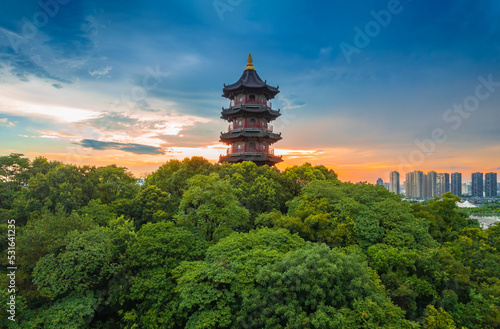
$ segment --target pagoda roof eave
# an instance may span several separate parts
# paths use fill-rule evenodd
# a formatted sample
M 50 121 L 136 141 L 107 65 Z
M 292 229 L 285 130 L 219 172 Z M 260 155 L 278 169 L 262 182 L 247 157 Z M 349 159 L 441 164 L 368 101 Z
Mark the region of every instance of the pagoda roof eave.
M 262 80 L 254 69 L 246 69 L 240 78 L 237 82 L 230 85 L 225 85 L 223 89 L 223 97 L 229 97 L 238 91 L 248 90 L 252 90 L 261 91 L 268 95 L 270 99 L 275 97 L 279 92 L 279 87 L 274 87 L 269 85 L 264 81 Z
M 252 105 L 251 107 L 243 105 L 243 106 L 238 105 L 237 107 L 227 108 L 229 109 L 223 109 L 221 113 L 221 117 L 222 119 L 226 119 L 230 116 L 236 115 L 242 113 L 256 114 L 260 114 L 268 116 L 275 119 L 281 115 L 280 111 L 273 110 L 267 107 L 260 106 L 255 108 Z
M 232 132 L 222 133 L 220 137 L 221 142 L 227 141 L 231 141 L 231 142 L 240 138 L 251 139 L 260 139 L 258 140 L 266 139 L 272 141 L 273 143 L 278 141 L 282 139 L 281 134 L 277 134 L 269 131 L 253 131 L 246 129 L 242 129 L 244 130 L 240 130 Z
M 266 164 L 271 166 L 284 161 L 281 156 L 278 156 L 267 154 L 242 153 L 226 155 L 218 157 L 220 163 L 226 162 L 231 163 L 236 163 L 246 161 L 251 161 L 259 165 L 266 165 Z

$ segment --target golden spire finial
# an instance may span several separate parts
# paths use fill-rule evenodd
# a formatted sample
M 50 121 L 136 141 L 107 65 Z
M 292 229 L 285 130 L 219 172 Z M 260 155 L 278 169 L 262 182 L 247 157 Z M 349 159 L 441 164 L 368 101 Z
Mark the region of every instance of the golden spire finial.
M 249 70 L 255 70 L 255 68 L 253 64 L 253 60 L 251 54 L 249 54 L 248 57 L 247 62 L 247 66 L 246 64 L 245 70 L 251 69 Z

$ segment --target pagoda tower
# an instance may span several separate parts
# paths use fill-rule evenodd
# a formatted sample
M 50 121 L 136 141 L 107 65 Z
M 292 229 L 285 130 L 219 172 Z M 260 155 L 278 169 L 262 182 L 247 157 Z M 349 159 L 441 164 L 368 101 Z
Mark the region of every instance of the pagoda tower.
M 236 83 L 229 85 L 224 85 L 222 97 L 229 99 L 229 108 L 222 108 L 221 118 L 229 122 L 228 131 L 220 134 L 220 141 L 228 145 L 227 155 L 220 155 L 219 162 L 236 163 L 244 161 L 251 161 L 259 165 L 273 165 L 283 161 L 281 156 L 274 156 L 274 150 L 269 147 L 281 139 L 281 133 L 275 133 L 270 123 L 281 115 L 279 109 L 273 111 L 271 101 L 279 92 L 278 87 L 269 86 L 260 78 L 255 69 L 251 55 L 249 55 L 247 64 L 241 77 Z

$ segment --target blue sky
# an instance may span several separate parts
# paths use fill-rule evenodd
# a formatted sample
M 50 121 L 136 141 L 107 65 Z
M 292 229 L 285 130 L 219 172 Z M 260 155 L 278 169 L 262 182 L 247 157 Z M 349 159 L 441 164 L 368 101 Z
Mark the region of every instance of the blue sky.
M 378 176 L 387 181 L 387 171 L 431 170 L 450 172 L 496 171 L 500 165 L 500 3 L 496 1 L 339 1 L 333 2 L 222 0 L 218 1 L 174 0 L 169 2 L 44 0 L 11 2 L 3 5 L 0 19 L 0 154 L 21 153 L 31 157 L 41 156 L 78 164 L 117 164 L 129 167 L 137 175 L 152 171 L 169 159 L 197 155 L 216 161 L 225 148 L 217 137 L 228 125 L 220 118 L 220 109 L 228 103 L 221 96 L 223 84 L 235 83 L 243 71 L 248 53 L 252 53 L 257 73 L 271 85 L 279 85 L 281 92 L 272 104 L 284 113 L 274 127 L 282 132 L 283 140 L 275 145 L 276 152 L 284 155 L 283 167 L 308 162 L 327 165 L 340 173 L 341 179 L 375 181 Z M 436 129 L 447 137 L 431 141 Z M 475 95 L 478 87 L 482 93 L 480 101 Z M 468 109 L 457 112 L 465 101 Z M 345 50 L 355 50 L 346 56 Z

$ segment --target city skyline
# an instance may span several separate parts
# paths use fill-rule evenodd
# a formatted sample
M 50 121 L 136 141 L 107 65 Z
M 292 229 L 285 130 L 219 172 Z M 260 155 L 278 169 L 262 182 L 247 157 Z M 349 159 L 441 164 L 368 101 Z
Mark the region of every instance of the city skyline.
M 248 54 L 252 53 L 256 70 L 271 85 L 280 87 L 280 94 L 273 101 L 273 108 L 280 108 L 282 115 L 274 125 L 284 138 L 276 146 L 275 153 L 284 157 L 279 169 L 308 162 L 334 169 L 343 181 L 367 181 L 374 184 L 379 176 L 388 181 L 389 173 L 395 170 L 403 176 L 411 171 L 462 172 L 465 178 L 476 172 L 499 172 L 500 137 L 498 109 L 500 105 L 500 3 L 493 1 L 476 2 L 447 0 L 436 3 L 401 1 L 365 1 L 361 3 L 330 3 L 312 4 L 294 0 L 285 2 L 172 0 L 166 3 L 111 2 L 44 0 L 39 2 L 21 1 L 5 3 L 0 21 L 0 154 L 21 153 L 31 158 L 42 156 L 67 163 L 99 165 L 115 164 L 129 168 L 136 176 L 153 171 L 168 160 L 200 155 L 216 163 L 227 147 L 219 141 L 220 132 L 228 130 L 219 111 L 228 104 L 221 96 L 222 84 L 236 81 L 245 67 Z
M 382 178 L 377 179 L 376 185 L 384 185 L 390 191 L 397 194 L 404 194 L 407 198 L 414 199 L 430 199 L 448 192 L 460 197 L 487 198 L 497 198 L 500 185 L 497 179 L 497 173 L 493 172 L 488 173 L 476 172 L 471 175 L 471 181 L 468 183 L 463 180 L 462 173 L 455 172 L 453 173 L 438 173 L 432 170 L 425 173 L 419 169 L 405 174 L 405 179 L 401 184 L 400 179 L 400 173 L 396 171 L 391 171 L 389 179 L 389 183 L 384 182 Z M 402 186 L 404 191 L 399 191 Z

